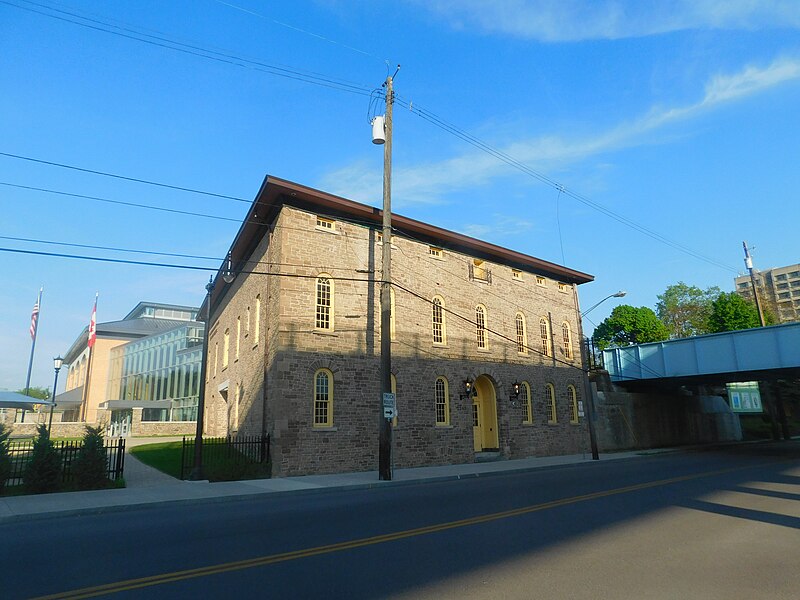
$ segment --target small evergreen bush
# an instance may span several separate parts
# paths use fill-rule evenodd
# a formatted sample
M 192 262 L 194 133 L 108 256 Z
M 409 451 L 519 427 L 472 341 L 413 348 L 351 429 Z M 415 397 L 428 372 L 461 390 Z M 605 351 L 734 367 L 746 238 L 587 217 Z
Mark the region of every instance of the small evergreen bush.
M 108 460 L 107 453 L 104 443 L 102 426 L 92 427 L 87 425 L 81 447 L 76 458 L 72 464 L 72 471 L 78 490 L 84 490 L 103 489 L 109 487 L 109 480 L 107 476 Z
M 31 456 L 23 475 L 23 483 L 27 492 L 32 493 L 47 493 L 59 490 L 61 481 L 61 457 L 54 447 L 45 425 L 38 425 L 37 430 L 37 436 L 34 440 Z
M 0 424 L 0 495 L 3 491 L 7 480 L 11 473 L 12 466 L 11 461 L 9 443 L 10 430 L 6 428 L 3 424 Z

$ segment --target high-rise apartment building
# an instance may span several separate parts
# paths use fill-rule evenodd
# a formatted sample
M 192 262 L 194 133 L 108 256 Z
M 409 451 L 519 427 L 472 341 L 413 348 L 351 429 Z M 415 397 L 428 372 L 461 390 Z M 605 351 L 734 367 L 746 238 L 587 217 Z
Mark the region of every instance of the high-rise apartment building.
M 800 321 L 800 264 L 793 265 L 760 271 L 757 275 L 757 284 L 762 305 L 772 312 L 780 323 Z M 747 300 L 753 300 L 753 291 L 750 276 L 745 275 L 735 278 L 736 291 Z

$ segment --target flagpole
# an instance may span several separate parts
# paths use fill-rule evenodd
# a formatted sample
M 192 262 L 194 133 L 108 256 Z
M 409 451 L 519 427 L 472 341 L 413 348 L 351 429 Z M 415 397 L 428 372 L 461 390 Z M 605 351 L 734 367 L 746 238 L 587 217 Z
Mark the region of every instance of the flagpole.
M 80 421 L 85 421 L 87 410 L 87 405 L 88 393 L 94 350 L 93 349 L 96 337 L 96 311 L 99 294 L 97 291 L 96 295 L 88 332 L 87 343 L 89 350 L 84 387 L 82 395 L 81 412 Z
M 37 302 L 35 306 L 36 310 L 36 322 L 31 324 L 32 332 L 32 343 L 26 380 L 25 391 L 25 395 L 29 397 L 30 384 L 36 341 L 38 334 L 38 324 L 42 298 L 43 286 L 41 286 L 37 299 Z M 26 410 L 22 409 L 22 422 L 24 422 Z

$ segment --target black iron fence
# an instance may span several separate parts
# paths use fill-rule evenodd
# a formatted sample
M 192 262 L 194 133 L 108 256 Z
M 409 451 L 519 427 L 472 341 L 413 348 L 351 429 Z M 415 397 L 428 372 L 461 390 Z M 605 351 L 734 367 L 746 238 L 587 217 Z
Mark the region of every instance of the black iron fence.
M 239 436 L 232 436 L 213 438 L 204 438 L 202 444 L 202 460 L 204 476 L 213 480 L 238 479 L 249 473 L 259 472 L 260 477 L 266 475 L 264 471 L 269 466 L 270 456 L 270 435 Z M 184 437 L 182 446 L 181 469 L 181 479 L 187 479 L 193 471 L 194 465 L 194 459 L 195 439 Z
M 588 367 L 591 370 L 600 370 L 604 369 L 603 352 L 592 338 L 584 337 L 584 350 Z
M 17 441 L 9 442 L 9 453 L 11 465 L 11 471 L 5 485 L 9 487 L 22 484 L 25 471 L 31 459 L 33 450 L 33 440 Z M 79 440 L 59 441 L 53 442 L 54 449 L 60 458 L 62 479 L 63 484 L 73 480 L 72 465 L 83 445 L 83 441 Z M 125 449 L 125 438 L 105 441 L 104 446 L 107 458 L 107 477 L 112 480 L 117 480 L 123 477 Z

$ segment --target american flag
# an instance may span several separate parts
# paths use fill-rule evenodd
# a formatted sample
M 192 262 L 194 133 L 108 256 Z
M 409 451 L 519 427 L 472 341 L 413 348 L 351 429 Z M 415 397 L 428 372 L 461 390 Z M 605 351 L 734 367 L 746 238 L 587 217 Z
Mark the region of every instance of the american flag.
M 32 311 L 30 329 L 30 333 L 32 340 L 35 339 L 36 335 L 39 313 L 39 303 L 38 299 L 34 306 Z

